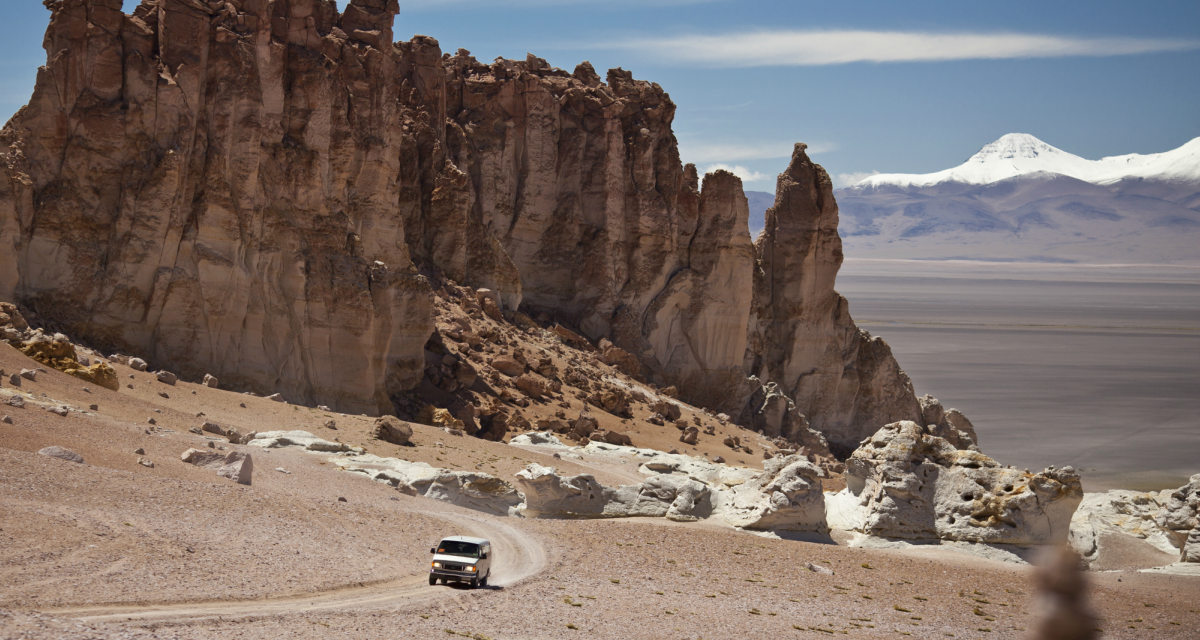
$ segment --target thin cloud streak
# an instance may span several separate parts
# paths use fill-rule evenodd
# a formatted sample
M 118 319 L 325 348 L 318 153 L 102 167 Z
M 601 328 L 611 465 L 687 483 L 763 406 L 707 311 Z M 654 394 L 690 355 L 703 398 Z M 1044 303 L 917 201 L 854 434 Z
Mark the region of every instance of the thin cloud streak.
M 744 143 L 691 143 L 682 139 L 679 144 L 681 158 L 684 162 L 703 163 L 714 163 L 769 159 L 791 157 L 794 147 L 794 142 Z M 832 143 L 809 143 L 807 152 L 811 155 L 829 152 L 837 148 Z
M 833 65 L 860 62 L 926 62 L 959 60 L 1131 55 L 1146 53 L 1200 50 L 1200 40 L 1149 38 L 1089 38 L 1017 33 L 935 33 L 846 30 L 833 31 L 761 30 L 719 35 L 689 35 L 673 37 L 637 38 L 597 45 L 602 48 L 625 50 L 683 64 L 710 67 L 803 66 Z
M 485 0 L 401 0 L 400 7 L 402 11 L 426 9 L 438 9 L 468 5 L 484 5 L 491 8 L 569 7 L 568 6 L 588 5 L 592 8 L 602 9 L 635 6 L 682 6 L 718 2 L 723 0 L 611 0 L 598 4 L 591 0 L 510 0 L 506 2 L 496 2 Z

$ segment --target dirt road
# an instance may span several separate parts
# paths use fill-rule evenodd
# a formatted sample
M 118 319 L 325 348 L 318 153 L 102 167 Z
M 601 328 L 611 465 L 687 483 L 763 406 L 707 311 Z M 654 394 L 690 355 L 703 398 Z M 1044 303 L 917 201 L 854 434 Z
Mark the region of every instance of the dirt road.
M 98 605 L 50 609 L 43 612 L 59 617 L 70 617 L 93 623 L 132 621 L 177 621 L 216 618 L 224 619 L 384 607 L 443 596 L 449 588 L 456 598 L 465 595 L 463 587 L 442 586 L 432 587 L 427 584 L 427 577 L 424 573 L 381 583 L 349 586 L 324 592 L 246 601 L 215 601 L 192 603 L 185 602 L 138 605 Z M 543 570 L 547 563 L 547 553 L 538 540 L 495 517 L 479 515 L 420 512 L 448 522 L 447 535 L 457 533 L 487 538 L 492 542 L 496 559 L 492 570 L 495 577 L 484 591 L 513 585 Z

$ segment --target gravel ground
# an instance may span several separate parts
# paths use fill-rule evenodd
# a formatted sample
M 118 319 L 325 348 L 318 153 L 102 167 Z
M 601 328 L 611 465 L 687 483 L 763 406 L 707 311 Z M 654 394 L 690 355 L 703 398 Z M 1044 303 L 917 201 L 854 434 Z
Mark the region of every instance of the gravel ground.
M 648 638 L 819 637 L 844 632 L 852 637 L 1019 638 L 1035 612 L 1030 569 L 949 552 L 918 554 L 758 537 L 710 523 L 682 524 L 642 519 L 608 521 L 503 519 L 400 493 L 355 474 L 339 472 L 324 457 L 291 450 L 246 449 L 255 459 L 254 485 L 245 488 L 179 461 L 181 451 L 210 441 L 186 431 L 205 418 L 244 431 L 299 428 L 387 454 L 454 468 L 479 468 L 506 478 L 529 462 L 552 463 L 566 473 L 590 472 L 607 482 L 626 482 L 636 470 L 552 459 L 545 454 L 415 426 L 416 447 L 400 447 L 368 440 L 369 419 L 297 407 L 181 382 L 172 388 L 118 365 L 122 390 L 84 389 L 80 381 L 50 370 L 17 390 L 32 403 L 23 410 L 2 405 L 15 424 L 0 424 L 0 638 L 439 638 Z M 1200 636 L 1200 582 L 1193 578 L 1116 570 L 1092 574 L 1092 605 L 1108 638 L 1195 638 Z M 504 529 L 515 530 L 512 553 L 541 554 L 545 568 L 529 559 L 528 575 L 484 590 L 423 586 L 429 546 L 442 535 Z M 137 605 L 212 602 L 218 615 L 99 624 L 74 621 L 63 610 L 84 607 L 114 612 Z M 83 466 L 36 455 L 38 448 L 60 444 L 85 456 Z M 0 344 L 0 368 L 11 372 L 36 364 Z M 34 402 L 80 408 L 64 418 L 39 409 Z M 832 568 L 832 577 L 804 569 L 809 562 Z M 302 596 L 334 605 L 310 608 Z M 15 393 L 5 379 L 0 401 Z M 328 418 L 337 421 L 337 431 L 322 427 Z

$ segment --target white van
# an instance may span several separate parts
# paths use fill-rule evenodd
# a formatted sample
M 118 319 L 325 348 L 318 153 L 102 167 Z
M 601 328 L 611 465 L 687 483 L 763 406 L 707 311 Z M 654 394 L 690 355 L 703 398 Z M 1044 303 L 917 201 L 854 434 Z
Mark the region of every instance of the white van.
M 430 548 L 433 555 L 429 577 L 429 585 L 435 585 L 440 579 L 443 584 L 451 582 L 467 582 L 472 589 L 481 586 L 487 586 L 491 564 L 491 546 L 488 540 L 480 538 L 460 536 L 452 536 L 443 539 L 436 548 Z

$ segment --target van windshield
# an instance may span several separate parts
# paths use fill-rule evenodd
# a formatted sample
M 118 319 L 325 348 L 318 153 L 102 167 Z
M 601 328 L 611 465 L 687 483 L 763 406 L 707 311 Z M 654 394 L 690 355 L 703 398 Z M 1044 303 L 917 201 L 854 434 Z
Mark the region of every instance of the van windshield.
M 479 558 L 479 546 L 473 543 L 457 541 L 442 541 L 438 549 L 438 554 L 461 556 L 475 558 Z

